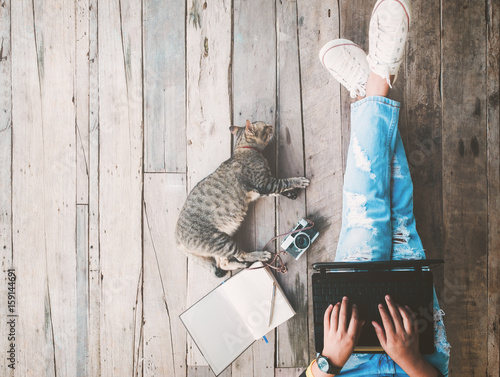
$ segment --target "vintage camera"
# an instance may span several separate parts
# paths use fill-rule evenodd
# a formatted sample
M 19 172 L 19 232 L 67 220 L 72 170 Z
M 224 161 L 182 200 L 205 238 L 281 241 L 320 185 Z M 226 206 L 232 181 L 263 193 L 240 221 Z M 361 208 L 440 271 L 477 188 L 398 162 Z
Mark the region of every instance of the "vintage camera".
M 283 240 L 280 247 L 297 260 L 304 253 L 314 240 L 318 237 L 319 233 L 317 230 L 312 227 L 313 223 L 305 219 L 301 219 L 294 228 L 291 233 Z

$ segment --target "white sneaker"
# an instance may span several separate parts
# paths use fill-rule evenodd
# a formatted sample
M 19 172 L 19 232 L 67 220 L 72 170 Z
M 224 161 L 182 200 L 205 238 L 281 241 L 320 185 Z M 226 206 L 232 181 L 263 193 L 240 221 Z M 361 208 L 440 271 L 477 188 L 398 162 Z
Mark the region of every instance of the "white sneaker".
M 409 0 L 378 0 L 372 13 L 369 30 L 369 52 L 367 59 L 370 69 L 376 74 L 387 80 L 390 87 L 396 80 L 398 71 L 403 57 L 405 44 L 407 39 L 408 29 L 411 17 L 411 12 Z M 395 76 L 391 84 L 390 79 L 391 74 Z
M 366 53 L 357 45 L 351 41 L 344 39 L 336 39 L 325 44 L 320 51 L 319 58 L 324 67 L 328 69 L 334 78 L 342 84 L 349 91 L 352 98 L 359 96 L 364 97 L 366 94 L 366 83 L 370 72 L 366 57 Z

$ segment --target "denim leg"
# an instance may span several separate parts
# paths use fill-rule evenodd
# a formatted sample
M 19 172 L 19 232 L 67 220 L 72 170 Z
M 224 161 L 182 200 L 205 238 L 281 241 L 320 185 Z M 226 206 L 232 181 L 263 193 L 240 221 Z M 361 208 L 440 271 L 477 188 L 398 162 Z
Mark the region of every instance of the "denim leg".
M 396 141 L 396 134 L 399 111 L 399 103 L 384 97 L 378 97 L 372 96 L 351 104 L 351 136 L 344 179 L 342 225 L 335 260 L 340 261 L 383 260 L 390 260 L 392 240 L 390 203 L 391 162 Z
M 398 129 L 396 133 L 396 142 L 393 157 L 391 163 L 391 213 L 392 235 L 392 252 L 391 259 L 397 260 L 408 259 L 425 259 L 425 255 L 420 237 L 417 233 L 415 219 L 413 211 L 413 185 L 410 174 L 409 167 L 400 134 Z

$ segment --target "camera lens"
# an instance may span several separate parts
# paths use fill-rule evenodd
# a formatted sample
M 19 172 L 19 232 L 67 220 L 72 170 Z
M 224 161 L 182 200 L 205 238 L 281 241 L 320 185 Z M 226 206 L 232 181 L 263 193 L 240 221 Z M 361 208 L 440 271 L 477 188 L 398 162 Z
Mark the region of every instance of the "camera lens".
M 295 238 L 294 242 L 296 247 L 299 249 L 303 249 L 307 248 L 310 244 L 310 240 L 308 235 L 304 233 L 299 233 Z

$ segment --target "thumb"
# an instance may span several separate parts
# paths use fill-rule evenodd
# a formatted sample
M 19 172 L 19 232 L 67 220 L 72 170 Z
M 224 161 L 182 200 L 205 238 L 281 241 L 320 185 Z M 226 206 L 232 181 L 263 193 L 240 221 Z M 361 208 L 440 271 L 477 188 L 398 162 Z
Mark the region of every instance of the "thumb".
M 385 348 L 386 341 L 386 337 L 385 333 L 383 329 L 376 321 L 372 321 L 372 324 L 375 330 L 377 336 L 383 348 Z

